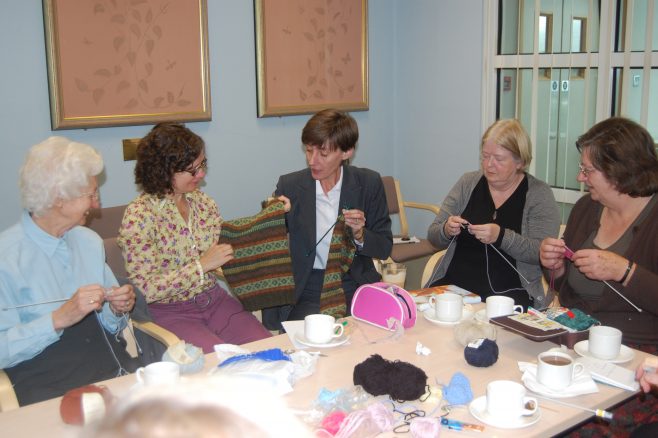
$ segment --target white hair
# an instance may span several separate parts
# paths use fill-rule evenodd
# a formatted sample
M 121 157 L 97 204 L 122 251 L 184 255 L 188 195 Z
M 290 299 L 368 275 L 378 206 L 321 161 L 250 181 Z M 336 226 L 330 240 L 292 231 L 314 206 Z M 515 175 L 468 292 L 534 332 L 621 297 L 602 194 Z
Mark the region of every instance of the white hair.
M 103 160 L 100 154 L 89 145 L 75 142 L 63 137 L 53 136 L 40 143 L 31 147 L 27 155 L 25 162 L 20 170 L 19 184 L 23 207 L 37 216 L 41 216 L 59 200 L 69 200 L 78 197 L 89 183 L 89 178 L 96 176 L 103 171 Z
M 314 434 L 288 407 L 283 399 L 268 388 L 263 379 L 216 375 L 201 377 L 190 377 L 178 384 L 137 388 L 114 404 L 100 424 L 92 424 L 82 436 L 97 438 L 124 437 L 147 438 L 213 437 L 234 438 L 313 438 Z

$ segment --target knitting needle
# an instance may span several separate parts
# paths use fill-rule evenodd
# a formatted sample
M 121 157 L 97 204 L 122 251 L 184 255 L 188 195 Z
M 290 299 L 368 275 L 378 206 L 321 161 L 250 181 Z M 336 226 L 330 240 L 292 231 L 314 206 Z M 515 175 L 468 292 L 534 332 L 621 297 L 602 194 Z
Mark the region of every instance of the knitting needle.
M 602 409 L 592 409 L 578 405 L 573 404 L 552 398 L 544 396 L 534 393 L 533 395 L 537 398 L 553 402 L 554 403 L 581 410 L 593 413 L 596 416 L 608 421 L 612 420 L 614 415 L 613 413 Z
M 632 306 L 639 312 L 642 312 L 642 309 L 637 306 L 626 297 L 620 292 L 605 280 L 602 280 L 604 284 L 605 284 L 627 302 Z
M 57 299 L 53 300 L 34 303 L 24 304 L 15 306 L 7 307 L 3 307 L 2 310 L 3 311 L 22 308 L 27 307 L 54 303 L 67 301 L 71 298 L 60 298 L 62 299 Z

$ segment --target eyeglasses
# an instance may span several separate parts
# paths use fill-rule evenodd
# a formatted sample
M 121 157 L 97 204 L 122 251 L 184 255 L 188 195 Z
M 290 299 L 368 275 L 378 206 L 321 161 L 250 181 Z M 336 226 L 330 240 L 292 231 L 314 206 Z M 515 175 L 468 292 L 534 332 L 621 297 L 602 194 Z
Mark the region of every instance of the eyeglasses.
M 94 191 L 80 194 L 78 198 L 88 197 L 91 201 L 97 201 L 100 199 L 100 195 L 99 190 L 97 187 Z
M 498 164 L 501 164 L 505 162 L 510 157 L 498 155 L 495 155 L 487 153 L 482 152 L 480 156 L 482 162 L 487 163 L 493 158 L 494 162 Z
M 204 159 L 199 165 L 190 169 L 186 169 L 182 171 L 189 173 L 192 177 L 195 177 L 201 170 L 206 171 L 208 168 L 207 159 Z
M 595 171 L 596 171 L 596 169 L 592 167 L 588 168 L 586 167 L 581 163 L 580 162 L 578 166 L 579 168 L 579 172 L 583 174 L 585 178 L 588 178 L 591 173 Z

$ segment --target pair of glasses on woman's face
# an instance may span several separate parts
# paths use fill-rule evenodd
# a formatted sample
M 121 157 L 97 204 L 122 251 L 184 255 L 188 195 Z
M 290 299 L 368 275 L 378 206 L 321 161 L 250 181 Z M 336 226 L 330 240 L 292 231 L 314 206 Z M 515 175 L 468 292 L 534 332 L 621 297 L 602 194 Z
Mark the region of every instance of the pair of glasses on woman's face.
M 199 172 L 203 170 L 204 171 L 206 171 L 208 167 L 207 159 L 205 157 L 204 159 L 199 165 L 192 168 L 183 170 L 183 172 L 185 172 L 189 173 L 192 177 L 196 177 Z
M 579 163 L 578 168 L 579 166 L 579 172 L 582 173 L 585 178 L 588 178 L 590 174 L 596 170 L 595 168 L 591 167 L 586 167 L 582 164 L 584 163 Z
M 83 193 L 77 197 L 81 198 L 86 197 L 88 197 L 93 203 L 93 201 L 97 201 L 100 199 L 100 195 L 99 190 L 97 187 L 94 191 L 90 192 Z

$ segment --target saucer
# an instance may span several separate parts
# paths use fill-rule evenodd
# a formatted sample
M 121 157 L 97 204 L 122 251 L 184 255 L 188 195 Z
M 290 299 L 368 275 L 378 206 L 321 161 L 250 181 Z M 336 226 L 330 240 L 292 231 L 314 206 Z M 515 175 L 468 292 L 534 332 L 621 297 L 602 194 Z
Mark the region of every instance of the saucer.
M 624 363 L 632 360 L 635 355 L 634 351 L 630 348 L 622 344 L 621 346 L 619 355 L 615 358 L 606 360 L 597 358 L 590 353 L 588 347 L 588 340 L 584 340 L 575 344 L 573 348 L 578 355 L 585 357 L 589 357 L 601 360 L 612 363 Z
M 326 343 L 315 343 L 307 340 L 303 333 L 299 332 L 295 335 L 295 340 L 301 344 L 308 347 L 317 348 L 329 348 L 339 346 L 345 344 L 349 340 L 349 336 L 341 335 L 340 337 L 334 338 L 330 341 Z
M 541 416 L 539 408 L 537 410 L 534 414 L 527 416 L 522 416 L 515 419 L 503 419 L 493 416 L 486 411 L 486 396 L 482 396 L 475 399 L 470 403 L 469 408 L 470 413 L 478 420 L 491 426 L 503 429 L 517 429 L 530 426 L 538 422 Z
M 461 319 L 457 321 L 448 322 L 437 319 L 435 315 L 435 308 L 429 308 L 422 312 L 425 319 L 434 324 L 442 326 L 452 326 L 456 325 L 461 322 L 473 318 L 473 312 L 465 308 L 463 310 Z

